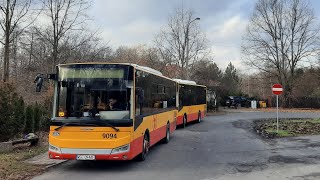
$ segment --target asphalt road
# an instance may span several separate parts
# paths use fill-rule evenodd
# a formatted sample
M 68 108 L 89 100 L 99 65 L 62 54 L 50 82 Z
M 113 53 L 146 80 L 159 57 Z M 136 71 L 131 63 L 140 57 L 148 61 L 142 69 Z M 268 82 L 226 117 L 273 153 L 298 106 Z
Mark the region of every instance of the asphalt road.
M 320 164 L 320 136 L 269 140 L 262 139 L 255 134 L 251 127 L 252 120 L 270 118 L 276 118 L 276 113 L 250 112 L 244 112 L 240 113 L 228 113 L 224 115 L 206 117 L 200 124 L 195 123 L 190 125 L 184 129 L 176 129 L 169 144 L 158 144 L 152 148 L 146 161 L 142 162 L 131 161 L 125 162 L 69 161 L 51 169 L 42 175 L 34 178 L 35 180 L 68 179 L 80 180 L 85 179 L 115 179 L 119 180 L 138 179 L 150 179 L 154 180 L 175 179 L 187 180 L 216 179 L 233 179 L 229 177 L 235 176 L 235 179 L 251 179 L 249 178 L 241 178 L 241 175 L 247 175 L 251 173 L 259 174 L 268 173 L 270 170 L 302 165 L 315 165 Z M 310 118 L 320 117 L 320 113 L 281 113 L 280 118 Z M 307 179 L 308 174 L 301 174 L 302 178 Z M 311 177 L 320 178 L 317 174 Z M 256 175 L 253 179 L 257 179 Z

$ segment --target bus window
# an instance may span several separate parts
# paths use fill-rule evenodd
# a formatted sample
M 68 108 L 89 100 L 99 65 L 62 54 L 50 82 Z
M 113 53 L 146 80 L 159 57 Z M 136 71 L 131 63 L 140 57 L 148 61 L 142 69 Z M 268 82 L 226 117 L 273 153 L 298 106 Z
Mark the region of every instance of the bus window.
M 59 71 L 58 90 L 58 110 L 57 115 L 60 117 L 75 117 L 79 119 L 89 117 L 99 118 L 102 120 L 113 119 L 111 118 L 120 119 L 129 118 L 130 106 L 130 99 L 131 89 L 126 86 L 131 83 L 132 79 L 128 79 L 128 67 L 105 65 L 105 67 L 85 67 L 81 68 L 65 67 L 60 67 Z M 110 115 L 112 114 L 107 111 L 124 111 L 118 113 L 119 116 Z

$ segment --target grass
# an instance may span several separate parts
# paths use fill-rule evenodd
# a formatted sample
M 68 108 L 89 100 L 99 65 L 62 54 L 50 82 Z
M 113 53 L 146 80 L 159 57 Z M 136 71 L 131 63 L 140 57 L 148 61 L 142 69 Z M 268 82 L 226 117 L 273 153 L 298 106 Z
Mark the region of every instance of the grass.
M 295 136 L 295 134 L 293 133 L 288 132 L 290 131 L 283 130 L 279 130 L 278 133 L 276 129 L 269 128 L 265 130 L 266 132 L 276 134 L 276 136 L 281 137 L 286 137 Z
M 258 127 L 262 133 L 263 134 L 268 137 L 288 137 L 293 136 L 314 135 L 320 135 L 320 118 L 316 118 L 318 119 L 293 119 L 279 120 L 279 130 L 277 133 L 277 125 L 276 120 L 272 120 L 263 122 L 264 123 L 258 126 Z
M 294 122 L 303 123 L 309 122 L 314 123 L 320 123 L 320 118 L 318 119 L 304 119 L 290 120 L 286 120 L 282 121 L 285 123 L 290 123 Z
M 28 159 L 35 156 L 45 152 L 47 151 L 47 146 L 27 147 L 23 146 L 25 147 L 20 147 L 15 149 L 13 152 L 7 153 L 0 153 L 0 179 L 12 180 L 29 179 L 33 176 L 38 174 L 43 171 L 44 167 L 31 165 L 24 162 L 24 160 Z

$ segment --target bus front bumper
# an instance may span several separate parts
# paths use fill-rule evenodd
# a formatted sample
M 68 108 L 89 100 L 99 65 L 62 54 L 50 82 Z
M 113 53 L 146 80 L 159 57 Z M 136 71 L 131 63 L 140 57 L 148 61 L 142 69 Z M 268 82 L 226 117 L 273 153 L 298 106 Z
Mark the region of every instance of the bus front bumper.
M 65 148 L 59 148 L 52 145 L 49 145 L 49 158 L 52 159 L 58 159 L 79 160 L 131 160 L 132 158 L 132 154 L 130 151 L 130 145 L 128 144 L 126 145 L 112 149 L 85 149 Z

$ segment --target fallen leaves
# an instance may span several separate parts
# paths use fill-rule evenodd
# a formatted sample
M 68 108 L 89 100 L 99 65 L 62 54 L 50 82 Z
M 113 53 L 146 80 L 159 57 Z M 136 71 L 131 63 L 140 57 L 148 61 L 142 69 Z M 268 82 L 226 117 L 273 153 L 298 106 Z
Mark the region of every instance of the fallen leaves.
M 284 137 L 293 136 L 312 135 L 316 135 L 320 134 L 320 119 L 283 119 L 279 120 L 279 130 L 277 133 L 277 127 L 276 120 L 263 120 L 255 121 L 254 128 L 257 133 L 264 137 L 269 138 Z

